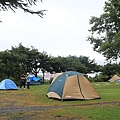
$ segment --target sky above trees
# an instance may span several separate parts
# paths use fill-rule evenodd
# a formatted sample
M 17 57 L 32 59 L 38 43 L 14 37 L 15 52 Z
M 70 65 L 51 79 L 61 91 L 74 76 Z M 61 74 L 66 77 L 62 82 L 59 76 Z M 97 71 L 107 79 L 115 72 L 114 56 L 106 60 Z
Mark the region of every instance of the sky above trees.
M 45 15 L 44 18 L 41 18 L 36 15 L 26 14 L 25 15 L 23 10 L 17 10 L 16 13 L 10 10 L 5 12 L 1 11 L 0 12 L 0 19 L 3 23 L 0 23 L 0 41 L 1 43 L 0 50 L 10 49 L 12 45 L 13 46 L 17 46 L 20 43 L 27 47 L 34 46 L 42 52 L 43 50 L 52 55 L 53 56 L 58 56 L 58 55 L 62 56 L 75 55 L 77 56 L 84 55 L 91 58 L 91 59 L 95 59 L 98 64 L 104 64 L 105 60 L 102 55 L 98 53 L 93 51 L 92 46 L 88 41 L 86 41 L 87 38 L 89 34 L 88 30 L 90 29 L 89 20 L 92 16 L 98 16 L 103 13 L 104 1 L 106 0 L 99 0 L 101 1 L 93 0 L 92 1 L 86 0 L 82 0 L 78 1 L 72 0 L 43 0 L 43 3 L 39 2 L 37 5 L 32 7 L 36 10 L 41 10 L 43 9 L 47 10 Z

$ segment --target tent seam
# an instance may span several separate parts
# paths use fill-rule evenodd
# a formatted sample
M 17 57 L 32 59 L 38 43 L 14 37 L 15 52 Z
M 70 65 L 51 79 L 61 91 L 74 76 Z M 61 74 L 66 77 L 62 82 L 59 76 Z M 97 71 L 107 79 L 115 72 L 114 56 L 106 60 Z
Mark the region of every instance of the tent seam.
M 83 98 L 85 99 L 84 95 L 83 95 L 80 83 L 78 75 L 77 76 L 78 83 L 80 91 L 80 92 Z

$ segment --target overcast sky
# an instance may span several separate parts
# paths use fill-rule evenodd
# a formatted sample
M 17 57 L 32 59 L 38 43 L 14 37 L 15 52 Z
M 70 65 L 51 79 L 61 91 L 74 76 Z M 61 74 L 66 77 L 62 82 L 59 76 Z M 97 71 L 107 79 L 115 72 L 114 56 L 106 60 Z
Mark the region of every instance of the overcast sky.
M 43 19 L 42 19 L 36 15 L 33 15 L 25 13 L 21 10 L 17 10 L 16 13 L 10 10 L 6 12 L 0 11 L 0 19 L 3 23 L 0 23 L 0 51 L 8 49 L 11 49 L 11 46 L 16 46 L 20 43 L 26 47 L 34 46 L 36 48 L 41 52 L 45 51 L 53 56 L 59 56 L 57 55 L 64 56 L 74 55 L 78 56 L 83 55 L 95 60 L 98 64 L 103 64 L 104 60 L 103 56 L 98 53 L 94 52 L 92 48 L 92 45 L 87 41 L 86 40 L 89 34 L 88 30 L 90 29 L 89 20 L 92 17 L 90 16 L 94 16 L 98 17 L 103 13 L 103 9 L 105 0 L 43 0 L 43 3 L 40 2 L 33 8 L 37 10 L 45 9 L 47 10 L 46 14 Z

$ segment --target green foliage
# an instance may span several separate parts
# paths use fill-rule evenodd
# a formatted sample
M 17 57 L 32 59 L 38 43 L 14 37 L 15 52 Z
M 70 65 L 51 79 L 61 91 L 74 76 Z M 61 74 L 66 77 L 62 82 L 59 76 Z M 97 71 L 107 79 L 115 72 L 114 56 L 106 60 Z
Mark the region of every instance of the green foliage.
M 104 65 L 101 70 L 101 72 L 98 76 L 97 74 L 94 79 L 96 80 L 94 81 L 104 81 L 104 82 L 109 80 L 111 78 L 116 74 L 119 75 L 120 71 L 120 64 L 115 63 L 111 64 L 109 63 L 105 65 Z
M 92 77 L 86 77 L 91 83 L 94 82 L 94 78 Z
M 95 77 L 89 78 L 90 81 L 93 82 L 91 81 L 98 82 L 106 82 L 116 74 L 116 75 L 120 76 L 120 63 L 115 63 L 111 64 L 109 63 L 103 66 L 101 66 L 100 71 L 97 73 L 96 73 Z
M 37 49 L 32 46 L 31 47 L 31 48 L 24 47 L 21 43 L 20 43 L 18 47 L 15 46 L 14 48 L 13 45 L 11 50 L 9 50 L 1 51 L 0 54 L 0 69 L 1 73 L 0 74 L 0 78 L 1 80 L 5 78 L 12 78 L 10 77 L 14 78 L 12 80 L 18 83 L 19 81 L 20 76 L 22 73 L 27 74 L 25 73 L 30 72 L 34 74 L 35 74 L 36 77 L 38 72 L 39 74 L 40 69 L 43 68 L 47 70 L 47 68 L 48 70 L 50 66 L 49 59 L 50 61 L 50 57 L 51 56 L 47 55 L 47 53 L 43 51 L 42 53 L 37 50 L 39 49 Z
M 50 84 L 51 81 L 49 80 L 44 80 L 44 84 Z
M 38 72 L 39 74 L 40 69 L 43 68 L 47 70 L 50 66 L 49 65 L 49 61 L 50 57 L 51 56 L 47 55 L 47 53 L 43 51 L 42 53 L 37 50 L 39 49 L 37 49 L 32 46 L 30 47 L 32 48 L 27 48 L 25 47 L 20 43 L 18 47 L 13 47 L 12 45 L 12 49 L 11 52 L 15 54 L 14 55 L 18 57 L 18 60 L 20 65 L 25 73 L 27 72 L 31 72 L 31 73 L 35 74 L 36 77 Z
M 98 74 L 100 75 L 96 75 L 93 79 L 94 79 L 94 82 L 105 82 L 103 81 L 108 80 L 108 76 L 106 75 Z
M 90 20 L 90 23 L 92 26 L 90 30 L 89 31 L 91 32 L 91 36 L 89 36 L 87 40 L 90 41 L 91 44 L 93 44 L 93 49 L 98 52 L 102 54 L 106 57 L 106 59 L 111 61 L 113 59 L 118 59 L 120 55 L 120 24 L 120 1 L 118 0 L 109 0 L 105 2 L 104 11 L 104 13 L 99 16 L 101 17 L 97 17 L 93 16 Z
M 95 63 L 95 60 L 90 60 L 89 57 L 83 56 L 78 57 L 76 56 L 72 56 L 70 55 L 66 57 L 57 56 L 59 57 L 52 57 L 51 62 L 51 66 L 53 71 L 59 72 L 63 71 L 61 72 L 68 71 L 77 71 L 84 74 L 95 72 L 98 72 L 100 70 L 100 66 Z
M 107 76 L 111 77 L 115 74 L 116 74 L 120 73 L 120 64 L 115 63 L 111 64 L 109 63 L 105 65 L 104 66 L 102 69 L 103 73 L 101 74 L 105 75 L 109 75 Z
M 13 54 L 8 50 L 6 50 L 3 52 L 4 51 L 0 52 L 0 61 L 1 65 L 0 66 L 1 74 L 5 74 L 3 75 L 8 77 L 6 78 L 13 77 L 14 77 L 18 70 L 18 72 L 20 72 L 19 69 L 19 65 L 18 60 L 15 55 L 14 57 Z
M 10 50 L 1 51 L 0 54 L 0 69 L 1 73 L 0 74 L 0 78 L 1 80 L 5 78 L 13 78 L 14 81 L 18 84 L 19 84 L 19 80 L 20 76 L 22 73 L 26 74 L 26 72 L 30 72 L 37 76 L 37 75 L 41 69 L 44 74 L 46 72 L 44 71 L 52 72 L 50 73 L 56 72 L 75 71 L 77 71 L 86 75 L 89 73 L 97 73 L 101 72 L 101 74 L 89 79 L 91 81 L 106 81 L 111 78 L 114 74 L 120 74 L 120 62 L 118 65 L 117 63 L 111 64 L 110 63 L 103 66 L 98 65 L 96 64 L 94 59 L 92 60 L 89 59 L 89 57 L 83 56 L 78 56 L 80 57 L 70 55 L 66 57 L 62 57 L 60 56 L 56 57 L 52 57 L 52 56 L 47 54 L 47 52 L 43 51 L 44 52 L 39 52 L 35 47 L 31 46 L 30 48 L 26 47 L 24 47 L 20 42 L 19 46 L 12 46 L 12 49 Z M 43 81 L 44 83 L 44 78 Z

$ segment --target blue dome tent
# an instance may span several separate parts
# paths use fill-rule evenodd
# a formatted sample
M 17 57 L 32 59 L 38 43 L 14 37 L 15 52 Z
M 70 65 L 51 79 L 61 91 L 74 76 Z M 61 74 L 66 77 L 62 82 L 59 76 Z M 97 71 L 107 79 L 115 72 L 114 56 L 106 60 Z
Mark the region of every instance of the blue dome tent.
M 0 90 L 18 90 L 18 88 L 14 82 L 10 79 L 5 79 L 1 81 L 0 84 Z

